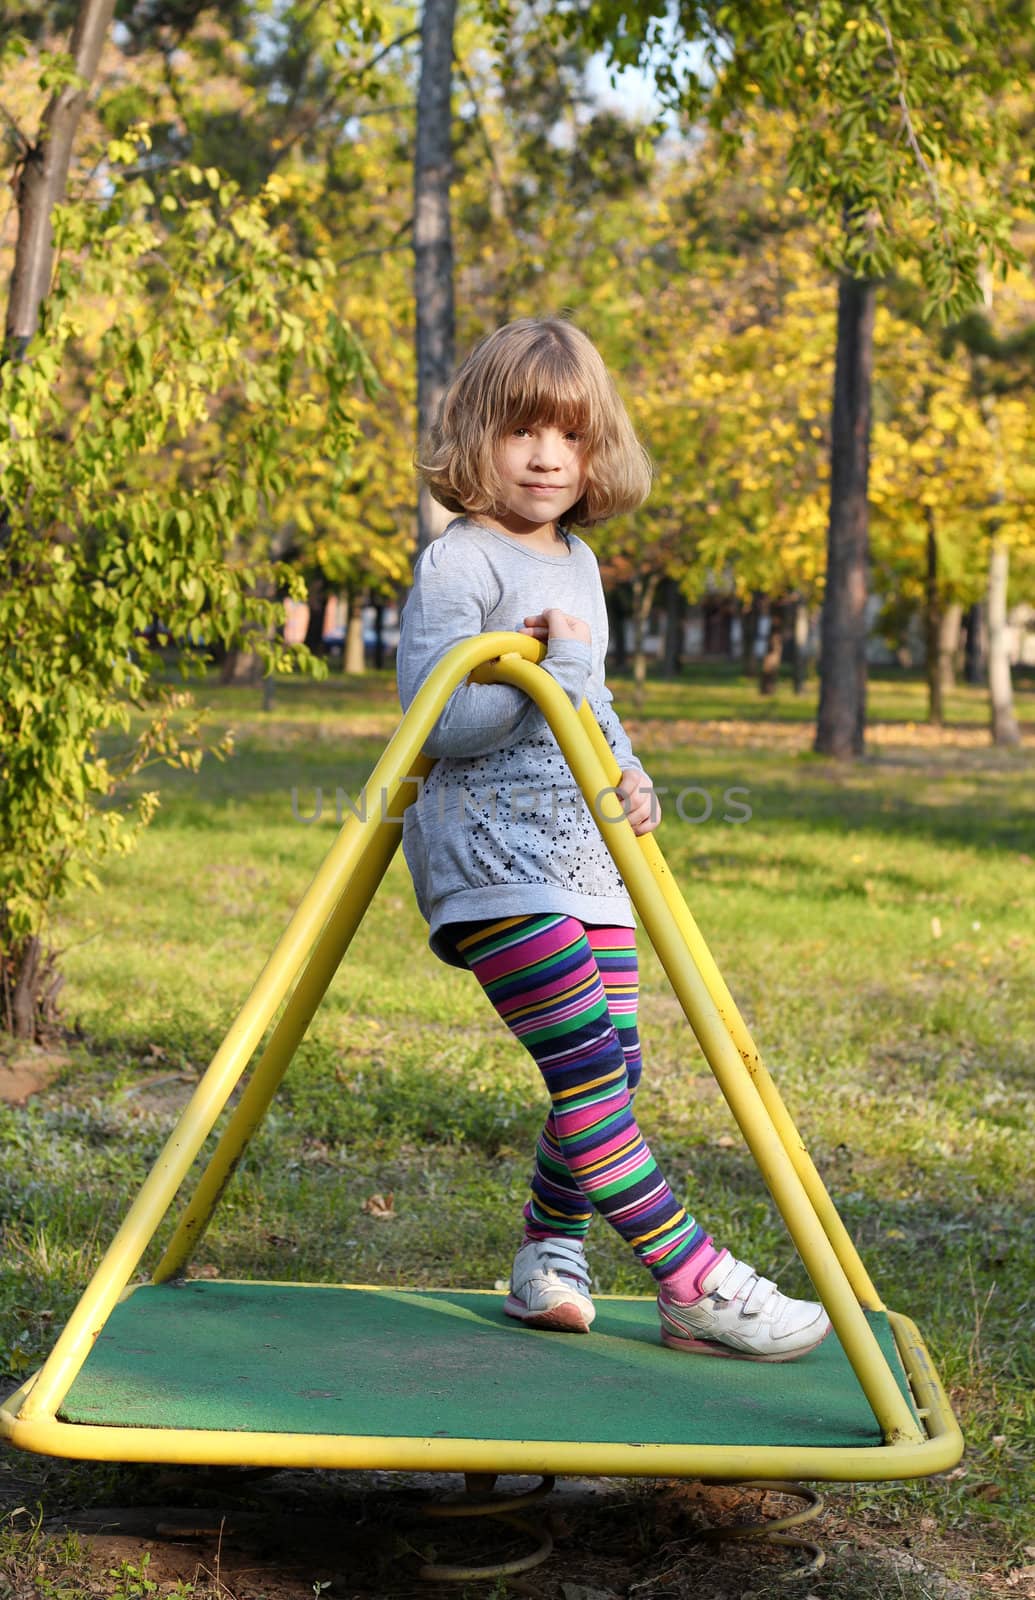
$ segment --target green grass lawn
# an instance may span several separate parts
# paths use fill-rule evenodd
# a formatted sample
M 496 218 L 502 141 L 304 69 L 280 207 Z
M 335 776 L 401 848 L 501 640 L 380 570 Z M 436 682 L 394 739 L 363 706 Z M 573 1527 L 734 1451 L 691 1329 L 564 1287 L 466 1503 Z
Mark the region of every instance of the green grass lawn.
M 987 1595 L 1032 1560 L 1032 1325 L 1035 1261 L 1032 1239 L 1033 857 L 1031 750 L 993 751 L 981 739 L 983 697 L 965 688 L 950 698 L 946 735 L 926 738 L 923 684 L 897 673 L 873 683 L 870 708 L 881 737 L 863 762 L 839 767 L 809 753 L 814 690 L 765 702 L 740 678 L 695 670 L 676 682 L 651 682 L 638 709 L 621 677 L 611 685 L 648 771 L 670 791 L 658 840 L 888 1304 L 917 1319 L 960 1413 L 968 1444 L 964 1467 L 934 1482 L 831 1492 L 869 1540 L 923 1547 L 939 1570 Z M 284 682 L 265 716 L 258 691 L 207 687 L 212 729 L 236 728 L 236 755 L 192 775 L 167 770 L 138 780 L 161 790 L 162 806 L 135 853 L 104 865 L 104 894 L 79 893 L 61 908 L 55 932 L 64 954 L 66 1019 L 83 1031 L 61 1083 L 23 1108 L 0 1108 L 4 1161 L 0 1181 L 0 1368 L 18 1378 L 44 1355 L 162 1143 L 195 1073 L 207 1064 L 335 835 L 334 793 L 358 794 L 397 719 L 393 679 Z M 534 1065 L 498 1021 L 472 978 L 432 958 L 400 852 L 199 1252 L 199 1267 L 228 1276 L 487 1287 L 508 1273 L 543 1099 Z M 808 1282 L 655 958 L 641 939 L 645 1075 L 638 1115 L 670 1179 L 711 1232 L 794 1293 Z M 600 1291 L 647 1291 L 649 1284 L 618 1239 L 595 1226 L 590 1257 Z M 847 1589 L 822 1573 L 809 1581 L 814 1595 L 913 1596 L 910 1577 L 861 1567 Z M 18 1495 L 57 1502 L 70 1491 L 50 1465 L 25 1487 L 25 1458 L 18 1460 Z M 110 1476 L 76 1469 L 75 1494 L 111 1496 Z M 391 1221 L 363 1210 L 371 1194 L 394 1195 Z M 1020 715 L 1035 720 L 1035 691 L 1019 692 Z M 726 822 L 731 788 L 749 818 Z M 323 791 L 321 820 L 299 822 Z

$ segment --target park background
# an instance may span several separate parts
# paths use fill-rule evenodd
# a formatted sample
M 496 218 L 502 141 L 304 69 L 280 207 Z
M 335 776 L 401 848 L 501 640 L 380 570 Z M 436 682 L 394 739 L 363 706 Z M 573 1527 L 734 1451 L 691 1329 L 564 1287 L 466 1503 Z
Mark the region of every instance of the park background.
M 634 745 L 656 782 L 712 796 L 707 820 L 665 815 L 658 839 L 888 1302 L 916 1316 L 950 1388 L 969 1442 L 965 1462 L 943 1481 L 833 1492 L 826 1535 L 837 1556 L 806 1587 L 824 1598 L 1035 1593 L 1031 1481 L 1032 638 L 1035 597 L 1030 13 L 1025 6 L 851 5 L 472 7 L 313 3 L 10 6 L 0 27 L 0 106 L 10 182 L 0 240 L 6 297 L 0 472 L 4 581 L 0 598 L 0 947 L 3 987 L 0 1364 L 13 1383 L 39 1363 L 334 835 L 334 795 L 357 795 L 397 721 L 390 630 L 417 552 L 442 523 L 415 491 L 414 441 L 452 365 L 481 334 L 513 317 L 566 311 L 600 346 L 658 469 L 648 506 L 593 533 L 612 616 L 610 680 Z M 463 977 L 434 963 L 398 859 L 208 1240 L 200 1271 L 283 1278 L 490 1285 L 506 1271 L 538 1115 L 531 1069 Z M 211 1496 L 213 1486 L 18 1458 L 0 1457 L 0 1580 L 17 1596 L 208 1594 L 410 1593 L 405 1548 L 388 1560 L 356 1531 L 303 1560 L 289 1537 L 261 1569 L 232 1553 L 93 1537 L 107 1506 Z M 800 1268 L 649 950 L 644 950 L 645 1123 L 665 1165 L 709 1205 L 708 1226 L 803 1292 Z M 599 1508 L 571 1513 L 567 1549 L 534 1592 L 760 1595 L 786 1591 L 766 1555 L 718 1556 L 696 1543 L 689 1490 L 623 1489 L 601 1545 Z M 592 1257 L 602 1290 L 636 1288 L 620 1252 L 600 1233 Z M 281 1505 L 340 1519 L 335 1487 L 288 1484 Z M 748 790 L 750 819 L 722 819 L 727 789 Z

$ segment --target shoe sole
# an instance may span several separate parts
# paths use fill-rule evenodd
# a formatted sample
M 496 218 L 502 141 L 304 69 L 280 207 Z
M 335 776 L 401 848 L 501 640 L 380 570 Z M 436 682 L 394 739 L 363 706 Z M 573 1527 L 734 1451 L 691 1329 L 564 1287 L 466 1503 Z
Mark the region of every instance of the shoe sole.
M 577 1307 L 571 1303 L 561 1304 L 542 1312 L 532 1313 L 518 1300 L 509 1296 L 504 1303 L 504 1310 L 506 1315 L 530 1327 L 541 1330 L 587 1334 L 589 1330 L 589 1325 Z
M 699 1340 L 688 1336 L 679 1336 L 662 1329 L 661 1340 L 668 1347 L 682 1351 L 696 1353 L 717 1358 L 769 1363 L 783 1363 L 797 1359 L 815 1349 L 823 1342 L 832 1330 L 829 1324 L 823 1333 L 810 1344 L 785 1353 L 757 1354 L 722 1345 L 714 1341 Z

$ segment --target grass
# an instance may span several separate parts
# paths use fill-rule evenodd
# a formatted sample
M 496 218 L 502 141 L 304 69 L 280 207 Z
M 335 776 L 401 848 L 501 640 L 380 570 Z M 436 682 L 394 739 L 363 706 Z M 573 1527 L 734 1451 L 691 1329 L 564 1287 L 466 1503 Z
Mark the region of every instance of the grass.
M 652 682 L 634 714 L 627 682 L 612 685 L 645 766 L 670 791 L 658 840 L 887 1301 L 918 1320 L 956 1404 L 969 1442 L 965 1465 L 941 1480 L 833 1491 L 834 1505 L 873 1541 L 899 1545 L 918 1535 L 949 1576 L 1022 1595 L 1015 1573 L 1031 1561 L 1032 1351 L 1032 948 L 1031 754 L 981 744 L 982 696 L 964 688 L 949 700 L 950 733 L 934 743 L 923 736 L 924 686 L 898 673 L 873 684 L 871 710 L 894 735 L 859 764 L 837 767 L 808 752 L 814 692 L 764 701 L 740 679 L 692 672 L 676 683 Z M 103 897 L 81 893 L 60 909 L 68 1017 L 83 1033 L 60 1085 L 21 1108 L 0 1107 L 0 1367 L 17 1380 L 45 1354 L 165 1137 L 192 1078 L 208 1062 L 334 836 L 334 790 L 357 795 L 398 717 L 389 673 L 280 687 L 272 714 L 262 715 L 257 691 L 210 689 L 213 728 L 237 727 L 234 759 L 160 777 L 162 807 L 135 854 L 106 864 Z M 431 957 L 400 853 L 200 1251 L 199 1266 L 224 1275 L 485 1286 L 507 1273 L 541 1106 L 535 1071 L 468 977 Z M 808 1282 L 650 949 L 641 940 L 646 1073 L 639 1116 L 670 1179 L 713 1232 L 794 1292 Z M 64 1468 L 19 1457 L 14 1501 L 53 1509 L 112 1496 L 111 1469 Z M 596 1228 L 591 1257 L 601 1291 L 643 1290 L 641 1275 L 618 1240 Z M 908 1572 L 862 1577 L 855 1557 L 853 1588 L 812 1579 L 812 1592 L 879 1598 L 922 1592 Z M 55 1556 L 46 1567 L 54 1594 L 85 1595 Z M 393 1191 L 393 1221 L 363 1211 L 367 1197 Z M 751 817 L 725 822 L 731 788 Z M 9 1520 L 1 1526 L 11 1550 L 28 1536 Z M 303 826 L 318 791 L 325 795 L 322 819 Z M 1035 714 L 1035 692 L 1019 694 L 1021 716 Z

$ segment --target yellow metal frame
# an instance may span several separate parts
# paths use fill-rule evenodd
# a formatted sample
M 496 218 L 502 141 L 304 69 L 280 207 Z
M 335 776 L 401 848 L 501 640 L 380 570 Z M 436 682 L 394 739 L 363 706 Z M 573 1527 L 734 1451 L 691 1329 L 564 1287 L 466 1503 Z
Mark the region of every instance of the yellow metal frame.
M 578 712 L 552 676 L 539 667 L 545 647 L 523 634 L 489 632 L 455 645 L 425 682 L 370 777 L 358 813 L 350 815 L 183 1113 L 43 1367 L 0 1408 L 0 1435 L 23 1449 L 76 1458 L 337 1467 L 762 1478 L 798 1477 L 865 1481 L 928 1475 L 952 1467 L 962 1454 L 963 1438 L 917 1328 L 905 1316 L 887 1313 L 924 1427 L 918 1427 L 863 1311 L 885 1309 L 652 836 L 635 837 L 613 789 L 621 777 L 612 753 L 586 702 Z M 133 1290 L 129 1281 L 282 1002 L 282 1014 L 151 1279 L 156 1284 L 183 1273 L 245 1148 L 258 1126 L 400 842 L 402 815 L 435 763 L 421 749 L 456 685 L 469 675 L 473 681 L 513 684 L 533 698 L 543 713 L 594 815 L 638 914 L 793 1239 L 881 1429 L 885 1445 L 871 1448 L 669 1446 L 324 1436 L 109 1427 L 63 1423 L 57 1413 L 115 1304 Z

